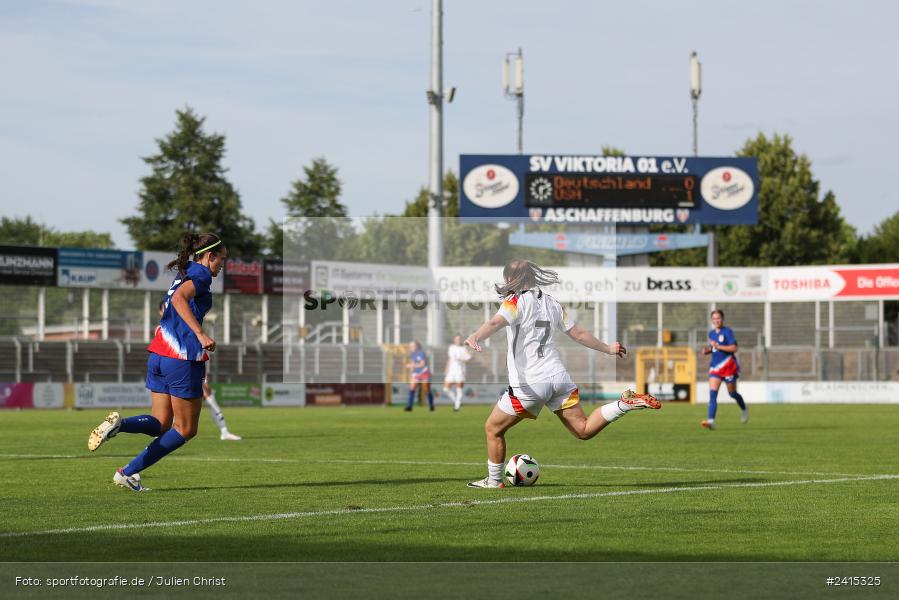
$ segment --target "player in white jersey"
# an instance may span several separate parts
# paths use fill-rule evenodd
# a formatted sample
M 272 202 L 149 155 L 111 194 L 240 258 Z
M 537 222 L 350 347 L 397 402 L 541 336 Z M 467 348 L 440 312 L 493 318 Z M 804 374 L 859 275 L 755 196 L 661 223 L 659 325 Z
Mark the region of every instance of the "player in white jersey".
M 448 391 L 449 395 L 453 398 L 455 411 L 460 411 L 466 373 L 466 363 L 471 359 L 471 355 L 463 343 L 461 334 L 456 334 L 453 340 L 453 344 L 448 347 L 448 357 L 444 374 L 444 389 Z
M 504 285 L 496 285 L 496 291 L 504 300 L 499 311 L 464 341 L 467 345 L 480 352 L 480 343 L 501 329 L 507 328 L 508 343 L 507 362 L 510 386 L 497 403 L 485 424 L 488 458 L 488 474 L 486 478 L 468 483 L 470 488 L 503 488 L 502 473 L 506 447 L 504 433 L 525 418 L 536 419 L 543 406 L 549 407 L 576 438 L 584 440 L 591 439 L 608 425 L 631 410 L 644 408 L 659 409 L 662 405 L 651 395 L 624 391 L 620 400 L 604 405 L 587 416 L 580 405 L 578 387 L 572 380 L 560 358 L 555 342 L 556 331 L 561 331 L 578 343 L 588 348 L 621 358 L 626 355 L 626 348 L 619 342 L 610 345 L 599 340 L 585 329 L 575 324 L 558 301 L 542 291 L 539 287 L 560 283 L 555 271 L 545 270 L 527 260 L 516 260 L 507 264 L 503 270 Z

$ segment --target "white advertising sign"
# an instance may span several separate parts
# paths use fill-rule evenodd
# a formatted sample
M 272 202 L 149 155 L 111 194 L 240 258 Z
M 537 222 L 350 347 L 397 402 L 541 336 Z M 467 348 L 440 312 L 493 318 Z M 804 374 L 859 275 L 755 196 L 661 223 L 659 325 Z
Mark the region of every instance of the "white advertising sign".
M 444 302 L 456 303 L 473 302 L 498 302 L 499 298 L 495 290 L 495 284 L 502 282 L 503 267 L 440 267 L 435 270 L 434 282 L 435 288 Z M 592 268 L 548 267 L 558 272 L 561 281 L 560 285 L 546 286 L 543 290 L 562 302 L 615 301 L 616 268 Z
M 702 268 L 620 268 L 616 270 L 618 287 L 616 296 L 619 302 L 751 302 L 764 301 L 767 294 L 767 269 L 761 268 L 714 269 Z
M 64 405 L 64 384 L 60 383 L 35 383 L 33 390 L 33 404 L 34 408 L 62 408 Z
M 176 257 L 172 252 L 143 251 L 143 263 L 137 288 L 144 290 L 165 292 L 169 289 L 176 275 L 175 270 L 166 270 L 166 265 Z M 213 277 L 211 289 L 212 293 L 223 293 L 224 272 L 220 272 L 219 277 Z
M 144 383 L 75 383 L 75 408 L 120 407 L 149 407 L 151 403 L 151 396 Z
M 306 402 L 306 391 L 305 384 L 301 383 L 269 383 L 264 386 L 262 403 L 262 407 L 300 406 L 305 406 Z
M 544 288 L 546 292 L 563 302 L 706 302 L 710 301 L 731 302 L 753 302 L 764 301 L 767 291 L 767 269 L 649 268 L 585 268 L 559 267 L 552 269 L 558 272 L 561 284 Z M 435 286 L 444 302 L 482 302 L 499 300 L 493 285 L 502 280 L 502 267 L 443 267 L 435 270 Z
M 899 382 L 843 381 L 835 382 L 767 382 L 767 400 L 771 403 L 799 403 L 822 404 L 830 403 L 841 404 L 845 403 L 872 404 L 886 404 L 899 403 Z
M 361 297 L 371 296 L 378 297 L 405 296 L 416 291 L 425 296 L 433 289 L 430 269 L 423 267 L 369 263 L 360 263 L 329 261 L 312 261 L 311 266 L 312 278 L 312 289 L 318 291 L 326 290 L 335 294 L 354 295 Z
M 548 267 L 558 272 L 562 283 L 544 289 L 562 302 L 743 302 L 899 299 L 899 265 L 874 265 L 748 268 L 727 268 L 631 267 L 613 268 L 591 267 Z M 490 267 L 440 267 L 434 271 L 434 285 L 443 302 L 494 302 L 498 300 L 493 286 L 502 280 L 502 266 Z

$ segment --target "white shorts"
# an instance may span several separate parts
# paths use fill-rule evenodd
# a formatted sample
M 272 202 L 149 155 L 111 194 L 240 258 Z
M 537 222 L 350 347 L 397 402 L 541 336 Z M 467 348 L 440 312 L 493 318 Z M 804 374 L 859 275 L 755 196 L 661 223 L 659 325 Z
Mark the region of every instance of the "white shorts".
M 572 407 L 579 403 L 579 389 L 566 371 L 550 378 L 549 380 L 517 387 L 509 387 L 497 403 L 498 407 L 506 414 L 526 418 L 536 419 L 544 405 L 554 412 Z
M 464 383 L 465 379 L 465 372 L 464 368 L 460 365 L 454 365 L 449 368 L 444 379 L 444 383 Z

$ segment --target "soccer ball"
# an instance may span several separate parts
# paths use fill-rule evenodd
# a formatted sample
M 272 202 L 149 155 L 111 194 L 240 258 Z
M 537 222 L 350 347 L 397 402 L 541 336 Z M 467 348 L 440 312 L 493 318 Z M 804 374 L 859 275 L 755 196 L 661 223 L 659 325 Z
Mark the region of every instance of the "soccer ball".
M 516 454 L 510 458 L 505 469 L 505 476 L 510 485 L 515 486 L 530 486 L 535 484 L 540 474 L 540 468 L 537 462 L 530 456 L 526 454 Z

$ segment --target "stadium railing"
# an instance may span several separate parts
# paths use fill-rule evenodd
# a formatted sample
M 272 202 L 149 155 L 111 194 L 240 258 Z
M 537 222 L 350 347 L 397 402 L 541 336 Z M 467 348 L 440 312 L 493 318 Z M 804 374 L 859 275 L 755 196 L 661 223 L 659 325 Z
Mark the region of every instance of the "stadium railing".
M 211 380 L 224 383 L 259 382 L 263 375 L 271 382 L 347 383 L 384 381 L 387 352 L 382 346 L 358 344 L 246 344 L 220 344 L 209 365 Z M 143 380 L 146 372 L 146 348 L 145 344 L 126 344 L 119 340 L 99 341 L 94 340 L 36 341 L 9 336 L 0 338 L 0 381 L 47 381 L 64 383 L 97 381 L 134 382 Z M 743 380 L 756 381 L 777 380 L 850 381 L 899 380 L 899 348 L 873 345 L 850 348 L 817 348 L 810 346 L 741 347 L 739 355 Z M 612 360 L 607 356 L 587 351 L 566 340 L 558 345 L 560 357 L 578 382 L 629 381 L 634 377 L 633 351 L 624 359 Z M 474 356 L 467 369 L 469 383 L 503 383 L 506 379 L 506 344 L 493 344 Z M 446 347 L 426 349 L 430 356 L 434 383 L 441 383 L 446 361 Z M 696 376 L 701 381 L 707 376 L 708 361 L 699 357 Z

